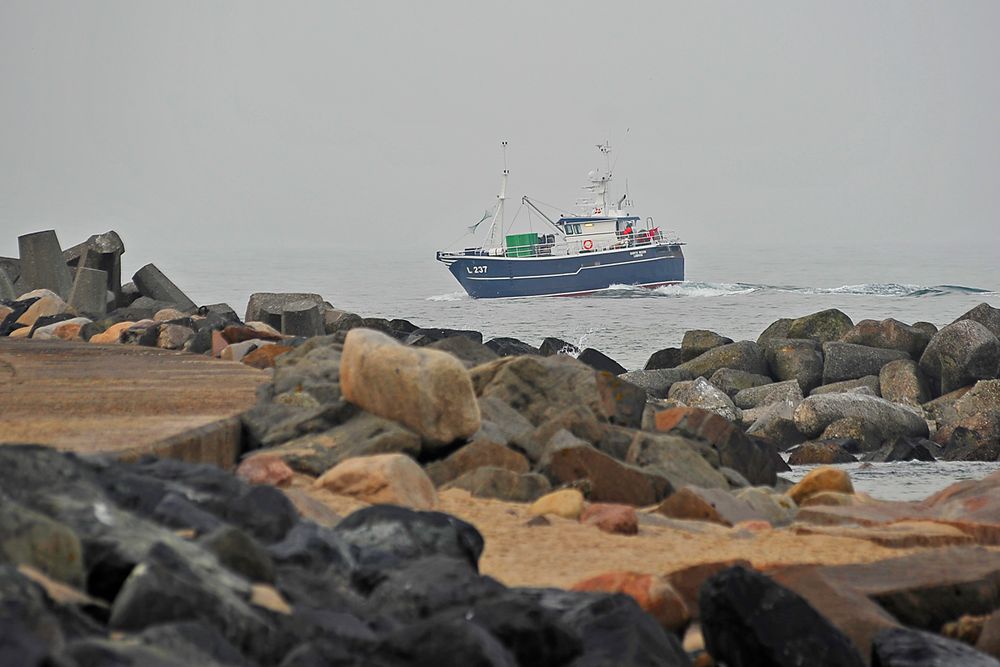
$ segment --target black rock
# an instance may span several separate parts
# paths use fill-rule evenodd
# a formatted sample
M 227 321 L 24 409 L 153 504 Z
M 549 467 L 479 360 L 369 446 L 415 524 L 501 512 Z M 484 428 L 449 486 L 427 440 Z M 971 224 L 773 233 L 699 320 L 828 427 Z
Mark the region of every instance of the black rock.
M 961 642 L 923 631 L 906 628 L 888 628 L 880 632 L 874 637 L 872 647 L 872 667 L 1000 667 L 1000 661 Z
M 217 303 L 202 306 L 198 308 L 197 314 L 205 317 L 205 320 L 220 320 L 229 324 L 241 325 L 243 323 L 234 309 L 226 303 Z
M 454 336 L 431 343 L 426 347 L 447 352 L 458 358 L 469 368 L 495 360 L 500 356 L 490 347 L 477 343 L 471 339 L 463 336 Z
M 221 526 L 222 522 L 212 514 L 201 509 L 181 495 L 175 492 L 167 492 L 149 516 L 158 523 L 172 529 L 192 529 L 198 534 L 206 534 Z
M 909 461 L 913 460 L 926 461 L 935 461 L 936 457 L 933 452 L 937 452 L 941 449 L 935 442 L 921 438 L 910 438 L 902 436 L 889 441 L 881 448 L 863 457 L 863 461 L 882 462 Z
M 107 329 L 96 322 L 88 322 L 81 326 L 79 334 L 83 341 L 88 341 L 95 335 L 102 333 Z
M 682 351 L 680 348 L 672 347 L 659 350 L 653 353 L 647 361 L 643 370 L 657 370 L 674 368 L 683 362 Z
M 23 315 L 34 302 L 38 300 L 37 298 L 31 298 L 21 301 L 15 302 L 9 306 L 13 309 L 0 323 L 0 336 L 8 336 L 11 332 L 17 328 L 22 326 L 17 324 L 17 320 Z
M 245 532 L 233 526 L 222 526 L 199 539 L 200 545 L 216 556 L 220 563 L 231 571 L 251 581 L 274 583 L 274 566 L 269 554 Z
M 575 345 L 558 338 L 550 337 L 546 337 L 539 347 L 539 353 L 543 356 L 550 356 L 561 353 L 564 354 L 575 355 L 579 353 L 579 348 Z
M 201 655 L 195 663 L 191 663 L 188 656 L 174 655 L 168 650 L 135 642 L 126 642 L 94 637 L 73 642 L 65 646 L 58 655 L 59 665 L 72 665 L 76 667 L 132 667 L 140 665 L 144 667 L 189 667 L 193 664 L 204 665 L 208 667 L 217 667 L 221 664 Z
M 796 666 L 862 667 L 864 662 L 848 638 L 822 616 L 802 597 L 758 572 L 739 566 L 722 571 L 708 579 L 702 586 L 699 595 L 699 605 L 706 648 L 717 663 L 724 663 L 727 667 Z
M 578 360 L 590 366 L 596 370 L 609 372 L 616 376 L 625 373 L 627 370 L 617 362 L 594 348 L 585 348 L 577 357 Z
M 449 665 L 458 665 L 474 667 L 517 667 L 517 660 L 495 637 L 478 625 L 463 618 L 445 621 L 433 618 L 408 625 L 390 635 L 380 647 L 374 658 L 373 665 L 410 665 L 426 667 Z
M 250 662 L 218 632 L 210 626 L 203 623 L 192 620 L 151 626 L 135 636 L 144 644 L 164 649 L 173 657 L 183 659 L 188 666 L 207 664 L 209 660 L 216 664 L 235 667 L 249 667 Z
M 484 345 L 501 357 L 521 355 L 536 355 L 540 354 L 539 349 L 534 347 L 515 338 L 503 337 L 488 340 Z
M 280 565 L 288 565 L 320 573 L 332 565 L 347 571 L 354 567 L 355 559 L 349 544 L 338 536 L 333 530 L 319 526 L 310 522 L 299 522 L 288 532 L 283 540 L 269 547 L 268 551 L 274 562 Z
M 70 313 L 61 313 L 61 314 L 41 316 L 36 321 L 31 327 L 31 335 L 33 335 L 35 330 L 42 327 L 75 318 L 77 315 Z
M 518 590 L 511 590 L 478 601 L 467 611 L 463 609 L 462 613 L 473 622 L 487 630 L 515 655 L 520 667 L 544 667 L 566 663 L 582 652 L 582 641 L 572 630 L 561 621 L 558 614 L 518 594 Z
M 442 339 L 454 336 L 463 336 L 469 338 L 477 343 L 483 344 L 483 338 L 480 332 L 468 330 L 461 330 L 437 328 L 418 328 L 411 332 L 404 341 L 407 344 L 415 346 L 425 346 Z

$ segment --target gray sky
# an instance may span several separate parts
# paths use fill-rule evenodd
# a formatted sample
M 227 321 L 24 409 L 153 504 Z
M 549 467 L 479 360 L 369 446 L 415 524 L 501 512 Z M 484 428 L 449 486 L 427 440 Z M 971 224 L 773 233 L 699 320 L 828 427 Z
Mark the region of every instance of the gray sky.
M 522 193 L 571 206 L 588 171 L 601 163 L 593 145 L 609 137 L 617 149 L 617 186 L 627 177 L 637 211 L 695 243 L 925 239 L 943 234 L 1000 247 L 1000 75 L 1000 2 L 802 2 L 356 2 L 181 2 L 4 0 L 0 10 L 0 254 L 17 255 L 17 234 L 55 227 L 65 246 L 112 227 L 154 260 L 156 247 L 358 244 L 364 231 L 426 253 L 457 238 L 494 201 L 500 168 L 499 140 L 510 141 L 512 213 Z

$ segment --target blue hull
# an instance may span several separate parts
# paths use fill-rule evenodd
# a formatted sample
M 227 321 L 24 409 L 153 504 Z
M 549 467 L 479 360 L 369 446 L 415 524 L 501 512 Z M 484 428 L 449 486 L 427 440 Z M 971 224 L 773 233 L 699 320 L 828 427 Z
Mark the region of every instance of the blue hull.
M 684 258 L 680 245 L 650 245 L 608 251 L 561 256 L 521 258 L 480 256 L 457 254 L 439 254 L 439 259 L 449 265 L 449 269 L 470 296 L 477 298 L 548 296 L 581 294 L 603 290 L 615 284 L 653 286 L 684 281 Z

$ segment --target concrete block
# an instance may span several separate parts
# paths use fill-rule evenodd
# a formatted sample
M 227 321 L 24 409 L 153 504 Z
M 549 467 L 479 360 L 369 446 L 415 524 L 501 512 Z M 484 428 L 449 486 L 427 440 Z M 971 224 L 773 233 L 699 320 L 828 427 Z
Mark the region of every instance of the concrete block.
M 0 300 L 11 300 L 15 299 L 17 295 L 14 287 L 13 282 L 5 270 L 0 266 Z
M 107 275 L 107 289 L 113 292 L 117 299 L 121 293 L 121 257 L 125 251 L 125 247 L 119 235 L 114 230 L 105 233 L 91 236 L 87 241 L 72 247 L 63 252 L 63 258 L 69 267 L 77 267 L 81 266 L 105 271 Z
M 319 304 L 309 300 L 304 300 L 287 304 L 282 312 L 281 327 L 281 333 L 288 335 L 310 337 L 324 334 L 323 320 L 319 308 Z
M 277 329 L 281 328 L 281 317 L 286 305 L 301 301 L 308 301 L 318 305 L 324 303 L 321 295 L 310 293 L 253 293 L 249 299 L 244 322 L 259 321 L 264 322 Z
M 16 282 L 19 278 L 21 273 L 20 262 L 17 258 L 0 257 L 0 271 L 4 271 L 7 275 L 12 283 Z
M 192 312 L 196 310 L 196 304 L 188 297 L 153 264 L 147 264 L 138 271 L 133 277 L 133 281 L 141 294 L 156 300 L 173 304 L 180 310 L 186 312 Z
M 227 322 L 235 324 L 242 324 L 236 311 L 227 303 L 217 303 L 203 306 L 199 309 L 199 314 L 207 315 L 212 314 L 217 315 Z
M 102 270 L 81 266 L 76 269 L 76 275 L 68 300 L 69 305 L 77 311 L 95 316 L 103 316 L 107 311 L 108 294 L 107 285 L 107 273 Z
M 69 269 L 64 261 L 58 239 L 54 230 L 47 230 L 18 237 L 21 271 L 21 279 L 23 286 L 29 290 L 44 288 L 50 289 L 64 299 L 68 298 L 72 285 L 72 277 Z

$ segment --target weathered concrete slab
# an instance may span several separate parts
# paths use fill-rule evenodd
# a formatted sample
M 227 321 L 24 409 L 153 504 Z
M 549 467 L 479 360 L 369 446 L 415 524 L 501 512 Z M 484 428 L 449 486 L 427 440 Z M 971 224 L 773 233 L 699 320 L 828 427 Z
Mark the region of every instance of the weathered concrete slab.
M 73 285 L 69 296 L 68 303 L 79 312 L 87 313 L 91 315 L 105 315 L 107 310 L 107 273 L 102 270 L 81 266 L 76 269 Z
M 29 290 L 43 288 L 50 289 L 64 299 L 68 298 L 72 283 L 72 279 L 69 269 L 64 262 L 58 239 L 54 230 L 45 230 L 18 237 L 22 288 Z
M 197 308 L 193 301 L 170 280 L 162 271 L 152 264 L 147 264 L 134 274 L 133 280 L 142 295 L 150 298 L 175 304 L 177 308 L 183 312 L 193 312 Z
M 82 454 L 111 453 L 130 460 L 146 454 L 231 466 L 239 452 L 241 432 L 238 414 L 254 404 L 256 387 L 270 377 L 267 373 L 239 364 L 178 352 L 134 346 L 108 346 L 68 342 L 0 339 L 0 442 L 40 443 Z

